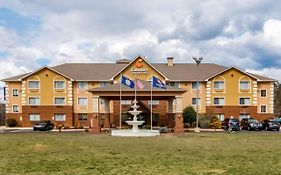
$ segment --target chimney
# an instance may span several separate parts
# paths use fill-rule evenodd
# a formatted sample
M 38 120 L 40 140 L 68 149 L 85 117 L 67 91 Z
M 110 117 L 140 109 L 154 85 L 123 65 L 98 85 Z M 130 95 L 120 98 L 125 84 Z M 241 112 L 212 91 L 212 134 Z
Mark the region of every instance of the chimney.
M 171 57 L 167 57 L 167 62 L 168 66 L 173 66 L 174 65 L 173 60 L 175 58 Z

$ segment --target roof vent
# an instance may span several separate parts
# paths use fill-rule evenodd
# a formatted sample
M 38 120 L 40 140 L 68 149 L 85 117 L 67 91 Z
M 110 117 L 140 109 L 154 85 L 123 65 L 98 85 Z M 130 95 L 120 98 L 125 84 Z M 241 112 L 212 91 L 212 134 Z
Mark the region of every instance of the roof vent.
M 173 66 L 174 65 L 173 60 L 175 58 L 171 57 L 167 57 L 167 62 L 168 66 Z
M 130 62 L 130 60 L 126 59 L 119 59 L 121 60 L 117 60 L 116 63 L 117 64 L 129 64 Z

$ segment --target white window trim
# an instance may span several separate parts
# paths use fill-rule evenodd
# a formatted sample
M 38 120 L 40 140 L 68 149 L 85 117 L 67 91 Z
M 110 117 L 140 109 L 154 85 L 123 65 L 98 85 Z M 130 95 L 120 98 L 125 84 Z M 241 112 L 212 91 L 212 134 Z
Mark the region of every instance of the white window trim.
M 54 121 L 63 122 L 67 121 L 66 120 L 66 114 L 64 113 L 54 113 Z M 56 119 L 56 115 L 63 115 L 64 116 L 64 120 L 58 120 Z
M 217 96 L 213 97 L 212 101 L 213 101 L 213 105 L 216 106 L 225 106 L 226 102 L 226 97 L 220 96 Z M 224 104 L 215 104 L 214 101 L 215 103 L 214 99 L 216 98 L 223 98 L 224 100 Z
M 239 96 L 238 99 L 238 104 L 241 106 L 250 106 L 252 104 L 251 101 L 251 97 L 247 97 Z M 250 103 L 248 104 L 240 104 L 240 99 L 242 98 L 246 99 L 244 98 L 249 98 Z
M 27 86 L 29 90 L 39 90 L 41 86 L 41 84 L 40 80 L 28 80 L 27 82 Z M 30 88 L 29 86 L 29 82 L 39 82 L 39 87 L 37 88 Z
M 226 87 L 226 81 L 224 77 L 222 78 L 225 80 L 213 80 L 212 86 L 213 92 L 214 93 L 225 93 Z M 224 82 L 224 84 L 223 89 L 221 89 L 215 88 L 215 82 Z
M 54 80 L 53 83 L 53 88 L 56 90 L 65 90 L 66 86 L 66 81 L 64 80 Z M 55 85 L 56 82 L 64 82 L 64 88 L 56 88 Z
M 192 83 L 195 83 L 196 85 L 197 82 L 191 82 L 191 88 L 194 92 L 195 90 L 196 92 L 197 88 L 194 89 L 192 86 Z M 201 90 L 202 86 L 202 82 L 198 82 L 199 85 L 199 88 L 197 89 Z
M 87 90 L 89 85 L 89 82 L 87 81 L 77 81 L 77 85 L 75 86 L 77 86 L 77 90 L 80 91 Z M 79 88 L 79 84 L 78 86 L 79 82 L 82 83 L 80 82 L 85 82 L 86 84 L 85 90 L 84 88 Z
M 19 113 L 20 109 L 19 111 L 19 105 L 17 104 L 13 104 L 12 107 L 12 113 Z M 18 111 L 16 112 L 13 110 L 15 105 L 16 106 L 18 107 Z
M 15 97 L 19 97 L 19 89 L 12 89 L 12 96 Z M 14 90 L 17 90 L 18 94 L 18 96 L 14 96 Z
M 81 96 L 79 97 L 77 97 L 77 105 L 80 106 L 88 106 L 89 103 L 88 98 L 89 97 Z M 79 98 L 86 98 L 87 100 L 87 104 L 86 105 L 82 104 L 79 104 Z
M 41 105 L 41 98 L 38 96 L 29 96 L 28 99 L 28 105 L 30 106 L 34 106 Z M 39 98 L 39 104 L 30 104 L 29 101 L 30 103 L 30 98 Z
M 36 113 L 29 113 L 28 118 L 29 116 L 29 121 L 36 122 L 41 120 L 41 118 L 40 114 Z M 30 115 L 38 115 L 39 116 L 39 120 L 30 120 Z
M 262 104 L 260 106 L 260 113 L 267 113 L 267 108 L 268 110 L 267 105 L 263 104 Z M 262 106 L 265 106 L 266 109 L 265 112 L 262 112 Z
M 60 96 L 55 96 L 53 99 L 53 105 L 59 105 L 57 106 L 62 105 L 66 105 L 66 97 Z M 64 104 L 56 104 L 55 101 L 56 98 L 64 98 Z
M 250 79 L 248 80 L 240 80 L 246 76 L 242 76 L 239 80 L 238 82 L 239 84 L 239 92 L 242 92 L 240 91 L 245 92 L 246 91 L 247 93 L 247 90 L 250 94 L 251 90 L 251 85 L 252 83 Z M 249 82 L 249 89 L 241 89 L 240 81 L 241 83 L 241 81 L 244 82 Z
M 267 98 L 267 89 L 261 89 L 260 91 L 260 98 Z M 261 92 L 263 90 L 265 90 L 266 94 L 266 96 L 264 97 L 262 97 L 262 93 Z

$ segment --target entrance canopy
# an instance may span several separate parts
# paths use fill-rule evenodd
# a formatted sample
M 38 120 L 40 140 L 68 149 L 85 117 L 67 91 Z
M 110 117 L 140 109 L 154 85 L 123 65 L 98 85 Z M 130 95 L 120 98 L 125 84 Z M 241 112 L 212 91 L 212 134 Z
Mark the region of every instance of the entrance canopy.
M 88 91 L 93 93 L 93 94 L 103 98 L 114 100 L 119 100 L 120 98 L 120 83 L 116 83 L 118 84 L 110 84 L 104 87 L 100 87 L 91 89 Z M 152 88 L 153 98 L 153 99 L 162 100 L 169 100 L 173 98 L 175 98 L 175 96 L 181 96 L 187 90 L 183 89 L 166 85 L 166 89 L 154 88 Z M 151 96 L 151 86 L 150 82 L 141 81 L 143 82 L 144 88 L 140 90 L 137 86 L 137 99 L 142 100 L 150 100 Z M 129 87 L 122 84 L 121 85 L 122 100 L 130 100 L 134 99 L 135 93 L 135 89 L 129 88 Z

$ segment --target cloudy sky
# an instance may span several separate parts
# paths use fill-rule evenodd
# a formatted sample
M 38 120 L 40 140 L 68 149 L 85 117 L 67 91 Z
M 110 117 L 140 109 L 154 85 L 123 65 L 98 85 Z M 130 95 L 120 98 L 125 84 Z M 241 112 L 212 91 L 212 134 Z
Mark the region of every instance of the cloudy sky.
M 203 1 L 193 0 L 110 0 L 103 1 L 95 0 L 0 0 L 0 79 L 32 70 L 44 65 L 55 65 L 67 62 L 114 62 L 118 59 L 123 58 L 133 59 L 136 55 L 144 55 L 152 62 L 165 62 L 167 56 L 173 56 L 176 62 L 192 62 L 192 56 L 204 56 L 204 62 L 210 62 L 229 66 L 234 65 L 246 70 L 275 78 L 281 81 L 281 1 L 271 0 L 207 0 Z

